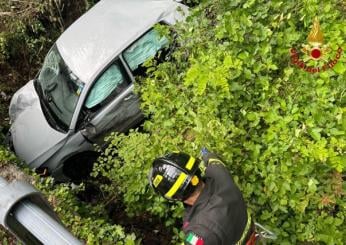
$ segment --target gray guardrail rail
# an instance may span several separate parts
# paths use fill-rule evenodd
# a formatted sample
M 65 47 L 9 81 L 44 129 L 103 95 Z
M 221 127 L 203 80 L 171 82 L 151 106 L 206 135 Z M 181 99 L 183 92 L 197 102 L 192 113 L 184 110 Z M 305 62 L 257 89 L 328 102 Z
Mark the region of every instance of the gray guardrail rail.
M 42 244 L 63 245 L 67 244 L 72 245 L 84 244 L 76 238 L 66 229 L 43 196 L 38 190 L 31 185 L 23 181 L 15 181 L 10 183 L 0 176 L 0 223 L 20 240 L 24 243 L 30 245 Z

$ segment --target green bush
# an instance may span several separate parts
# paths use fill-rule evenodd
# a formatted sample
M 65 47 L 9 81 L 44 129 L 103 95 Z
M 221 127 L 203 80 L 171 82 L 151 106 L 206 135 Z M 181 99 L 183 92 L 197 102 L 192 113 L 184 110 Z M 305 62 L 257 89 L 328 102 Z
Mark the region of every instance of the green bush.
M 19 179 L 29 181 L 42 192 L 57 213 L 61 220 L 74 235 L 88 244 L 106 244 L 129 245 L 139 244 L 140 240 L 133 234 L 126 233 L 123 227 L 111 223 L 103 207 L 99 205 L 93 205 L 82 202 L 77 199 L 75 193 L 78 190 L 71 190 L 70 186 L 66 184 L 54 184 L 52 178 L 41 178 L 27 169 L 20 169 L 13 166 L 17 166 L 17 160 L 13 154 L 7 151 L 4 147 L 0 145 L 0 167 L 1 173 L 0 175 L 8 178 L 12 181 L 19 178 Z M 16 239 L 11 235 L 0 228 L 0 241 L 4 244 L 15 244 Z
M 59 6 L 45 1 L 28 1 L 22 2 L 6 1 L 0 0 L 0 8 L 3 14 L 0 17 L 0 22 L 2 26 L 0 30 L 1 32 L 0 44 L 1 64 L 5 66 L 7 62 L 16 67 L 20 65 L 24 66 L 30 66 L 34 68 L 41 62 L 45 52 L 46 52 L 63 27 L 62 24 L 62 20 L 56 12 L 60 10 Z
M 5 126 L 8 122 L 6 121 L 8 112 L 7 108 L 12 94 L 36 75 L 48 50 L 59 35 L 66 28 L 78 17 L 94 4 L 98 0 L 88 1 L 84 0 L 72 1 L 65 0 L 53 1 L 36 0 L 16 1 L 0 0 L 0 90 L 1 94 L 5 93 L 5 96 L 0 95 L 0 127 Z
M 93 205 L 81 202 L 77 199 L 75 194 L 76 190 L 72 191 L 70 186 L 66 184 L 53 185 L 53 179 L 47 178 L 49 179 L 42 179 L 36 182 L 35 181 L 35 186 L 42 191 L 42 192 L 53 206 L 55 211 L 59 216 L 63 222 L 75 236 L 89 244 L 105 244 L 128 245 L 132 245 L 139 244 L 139 241 L 134 234 L 127 234 L 122 226 L 111 223 L 102 205 Z
M 17 89 L 34 77 L 37 73 L 47 52 L 52 45 L 61 33 L 82 14 L 98 0 L 86 0 L 70 1 L 66 0 L 52 1 L 37 0 L 15 1 L 0 0 L 0 90 L 10 95 Z
M 344 2 L 335 0 L 322 1 L 270 1 L 258 0 L 242 1 L 214 0 L 203 3 L 193 11 L 186 23 L 177 27 L 178 45 L 170 62 L 163 63 L 151 71 L 148 79 L 138 82 L 136 88 L 142 99 L 142 109 L 149 119 L 143 124 L 144 132 L 133 131 L 126 135 L 113 134 L 108 139 L 110 144 L 101 157 L 94 174 L 107 176 L 113 183 L 105 188 L 110 191 L 122 194 L 130 215 L 147 211 L 167 219 L 165 224 L 173 226 L 181 217 L 182 205 L 169 205 L 150 190 L 146 176 L 152 161 L 155 157 L 174 150 L 184 151 L 197 156 L 202 145 L 222 155 L 231 173 L 241 189 L 257 220 L 279 234 L 278 244 L 296 244 L 302 242 L 334 244 L 343 244 L 346 239 L 344 171 L 346 164 L 345 150 L 346 146 L 346 103 L 345 94 L 346 68 L 344 52 L 334 68 L 318 73 L 309 73 L 293 65 L 290 60 L 290 48 L 300 49 L 302 44 L 307 44 L 307 38 L 315 16 L 319 17 L 325 41 L 330 46 L 330 53 L 324 57 L 330 60 L 339 48 L 346 49 L 345 39 L 346 33 Z M 327 60 L 307 61 L 308 66 L 322 66 Z M 176 226 L 175 234 L 181 229 Z

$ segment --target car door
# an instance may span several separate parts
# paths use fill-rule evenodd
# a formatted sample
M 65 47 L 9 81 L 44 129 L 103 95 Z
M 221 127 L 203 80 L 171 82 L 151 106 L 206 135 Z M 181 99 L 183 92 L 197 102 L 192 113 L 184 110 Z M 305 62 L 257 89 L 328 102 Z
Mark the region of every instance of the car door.
M 128 47 L 122 54 L 121 59 L 116 60 L 113 64 L 109 66 L 97 80 L 88 95 L 84 105 L 85 110 L 89 112 L 90 117 L 89 122 L 82 131 L 84 136 L 94 143 L 102 143 L 106 135 L 111 131 L 124 132 L 139 123 L 144 117 L 139 108 L 139 99 L 137 95 L 133 93 L 133 88 L 134 76 L 144 76 L 146 69 L 143 65 L 146 61 L 156 56 L 163 48 L 167 48 L 168 44 L 168 39 L 159 35 L 156 30 L 150 29 Z
M 106 135 L 112 131 L 122 132 L 126 131 L 130 128 L 143 117 L 139 107 L 139 98 L 133 92 L 133 84 L 120 59 L 117 59 L 97 78 L 90 90 L 83 106 L 84 116 L 85 121 L 83 126 L 82 133 L 88 140 L 94 143 L 102 144 Z

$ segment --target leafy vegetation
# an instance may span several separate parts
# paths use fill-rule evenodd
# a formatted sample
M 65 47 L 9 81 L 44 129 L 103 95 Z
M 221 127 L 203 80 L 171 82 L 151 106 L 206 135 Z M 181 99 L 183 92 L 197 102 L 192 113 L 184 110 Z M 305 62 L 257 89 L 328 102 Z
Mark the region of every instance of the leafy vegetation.
M 313 61 L 301 54 L 309 66 L 321 66 L 336 55 L 338 48 L 346 49 L 345 37 L 346 33 L 345 13 L 341 1 L 263 1 L 259 0 L 243 1 L 214 0 L 204 2 L 193 11 L 186 24 L 177 27 L 178 45 L 170 61 L 159 65 L 151 70 L 150 77 L 137 83 L 137 90 L 142 99 L 142 109 L 150 119 L 143 124 L 144 132 L 133 131 L 128 135 L 113 134 L 108 139 L 110 145 L 101 158 L 94 174 L 105 176 L 113 181 L 112 185 L 103 187 L 114 195 L 122 195 L 129 214 L 135 215 L 147 211 L 164 218 L 168 226 L 175 226 L 182 213 L 182 206 L 168 204 L 152 192 L 148 186 L 146 175 L 155 157 L 174 150 L 185 151 L 196 156 L 203 145 L 227 159 L 227 166 L 242 190 L 251 210 L 258 221 L 266 225 L 278 234 L 280 244 L 296 244 L 300 242 L 343 244 L 346 239 L 344 174 L 346 163 L 345 148 L 346 113 L 345 104 L 346 59 L 344 53 L 334 68 L 318 73 L 310 73 L 300 69 L 291 63 L 289 49 L 294 48 L 300 49 L 306 43 L 315 15 L 319 17 L 325 41 L 332 51 L 324 56 L 327 60 Z M 175 227 L 175 233 L 179 236 L 179 227 Z
M 8 104 L 12 94 L 20 87 L 30 80 L 34 78 L 47 52 L 60 33 L 64 30 L 77 18 L 89 8 L 97 1 L 76 1 L 56 0 L 52 1 L 36 0 L 16 1 L 0 0 L 0 98 L 0 121 L 5 122 Z

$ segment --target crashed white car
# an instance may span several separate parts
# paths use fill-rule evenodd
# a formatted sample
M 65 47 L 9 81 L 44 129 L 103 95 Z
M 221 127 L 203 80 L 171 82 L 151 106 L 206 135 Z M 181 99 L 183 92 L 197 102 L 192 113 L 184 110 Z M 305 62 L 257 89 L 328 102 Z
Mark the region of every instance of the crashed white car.
M 58 179 L 64 181 L 77 178 L 90 172 L 93 163 L 97 155 L 93 147 L 94 143 L 103 142 L 105 135 L 112 131 L 125 132 L 143 120 L 143 116 L 139 108 L 139 98 L 133 93 L 134 79 L 137 74 L 143 74 L 143 63 L 167 47 L 168 39 L 159 35 L 152 27 L 158 23 L 173 25 L 176 21 L 183 20 L 187 12 L 187 7 L 173 0 L 102 0 L 68 28 L 59 38 L 50 50 L 46 57 L 42 68 L 35 79 L 30 81 L 13 95 L 9 111 L 11 122 L 11 127 L 9 133 L 9 142 L 18 157 L 25 161 L 30 168 L 47 171 Z

